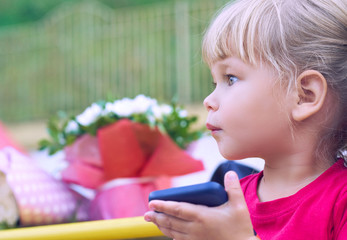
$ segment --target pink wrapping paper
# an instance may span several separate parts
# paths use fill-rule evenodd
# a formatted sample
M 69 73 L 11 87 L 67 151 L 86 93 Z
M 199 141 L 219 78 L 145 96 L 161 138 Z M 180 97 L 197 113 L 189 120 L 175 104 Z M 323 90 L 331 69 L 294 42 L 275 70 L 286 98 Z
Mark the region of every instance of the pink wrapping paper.
M 95 189 L 105 183 L 105 179 L 103 165 L 100 154 L 98 144 L 98 140 L 97 138 L 87 134 L 77 139 L 73 145 L 69 146 L 64 149 L 65 153 L 66 159 L 69 163 L 69 167 L 62 172 L 62 177 L 65 182 L 77 184 L 90 189 Z
M 66 157 L 70 163 L 69 167 L 62 174 L 64 181 L 76 184 L 96 190 L 96 196 L 91 202 L 89 212 L 90 220 L 105 219 L 140 216 L 144 214 L 147 210 L 148 195 L 152 191 L 159 189 L 170 187 L 170 183 L 169 178 L 194 172 L 199 171 L 204 169 L 202 162 L 193 158 L 187 153 L 179 148 L 167 135 L 163 134 L 156 128 L 152 129 L 147 125 L 132 122 L 126 118 L 115 123 L 99 129 L 96 137 L 84 135 L 71 146 L 65 149 Z M 92 154 L 86 154 L 86 149 Z
M 156 190 L 157 188 L 154 182 L 150 181 L 146 183 L 140 183 L 135 181 L 117 186 L 114 186 L 109 188 L 103 189 L 98 193 L 93 201 L 92 200 L 90 211 L 90 215 L 92 219 L 109 219 L 126 217 L 137 216 L 147 211 L 147 198 L 150 192 Z

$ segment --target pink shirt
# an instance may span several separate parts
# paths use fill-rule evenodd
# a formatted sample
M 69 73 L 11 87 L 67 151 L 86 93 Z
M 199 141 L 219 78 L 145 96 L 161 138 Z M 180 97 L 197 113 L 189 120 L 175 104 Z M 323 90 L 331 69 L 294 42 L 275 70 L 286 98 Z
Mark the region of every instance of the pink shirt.
M 248 176 L 242 179 L 241 183 L 252 220 L 254 229 L 262 240 L 272 239 L 285 240 L 311 240 L 330 239 L 340 240 L 347 239 L 347 168 L 344 167 L 343 160 L 340 160 L 331 167 L 314 181 L 291 196 L 267 202 L 259 202 L 257 194 L 257 186 L 259 181 L 262 177 L 263 173 L 256 174 Z

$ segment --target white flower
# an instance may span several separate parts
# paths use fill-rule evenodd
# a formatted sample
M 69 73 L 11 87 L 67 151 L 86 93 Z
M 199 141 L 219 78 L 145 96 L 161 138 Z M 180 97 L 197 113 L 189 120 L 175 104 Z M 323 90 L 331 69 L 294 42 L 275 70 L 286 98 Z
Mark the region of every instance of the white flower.
M 86 109 L 85 110 L 84 112 L 76 117 L 77 122 L 84 126 L 88 126 L 96 121 L 98 118 L 103 112 L 103 110 L 101 106 L 95 103 L 94 102 L 91 106 Z
M 79 128 L 79 127 L 76 121 L 72 120 L 70 121 L 69 121 L 65 129 L 65 132 L 69 133 L 78 132 Z
M 116 111 L 115 106 L 116 100 L 114 103 L 108 102 L 105 104 L 104 114 L 106 115 L 110 113 L 115 113 Z
M 112 112 L 116 114 L 121 117 L 128 117 L 133 113 L 132 106 L 132 100 L 128 98 L 123 98 L 122 100 L 118 100 L 113 103 L 107 103 L 105 107 L 105 112 Z
M 186 118 L 188 116 L 188 112 L 185 110 L 180 110 L 179 112 L 179 116 L 182 118 Z
M 146 113 L 150 107 L 155 106 L 157 105 L 157 101 L 154 99 L 152 99 L 143 95 L 138 95 L 137 97 L 133 99 L 125 98 L 116 101 L 112 103 L 106 103 L 104 112 L 106 114 L 110 113 L 114 113 L 121 117 L 128 117 L 132 115 L 133 114 L 137 114 Z
M 172 106 L 164 104 L 160 105 L 157 105 L 152 107 L 151 109 L 156 119 L 161 120 L 164 115 L 168 115 L 172 113 L 173 109 Z
M 157 101 L 154 99 L 152 99 L 143 95 L 139 95 L 134 99 L 133 104 L 133 113 L 144 113 L 149 110 L 148 109 L 152 107 L 157 106 Z

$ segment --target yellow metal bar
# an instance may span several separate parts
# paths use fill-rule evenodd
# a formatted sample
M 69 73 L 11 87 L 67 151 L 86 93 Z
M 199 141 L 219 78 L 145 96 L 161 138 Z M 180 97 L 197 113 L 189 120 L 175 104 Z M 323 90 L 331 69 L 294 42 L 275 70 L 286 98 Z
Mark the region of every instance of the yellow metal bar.
M 126 218 L 107 220 L 92 221 L 72 223 L 51 225 L 4 230 L 0 230 L 0 239 L 5 240 L 83 240 L 112 240 L 141 238 L 163 236 L 161 232 L 154 224 L 146 222 L 142 217 L 135 217 L 131 218 Z

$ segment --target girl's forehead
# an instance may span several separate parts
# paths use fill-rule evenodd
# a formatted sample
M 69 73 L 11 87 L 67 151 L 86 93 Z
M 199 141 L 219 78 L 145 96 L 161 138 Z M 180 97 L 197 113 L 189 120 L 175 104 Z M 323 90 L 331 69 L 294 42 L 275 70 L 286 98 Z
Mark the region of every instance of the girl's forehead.
M 244 73 L 248 71 L 252 71 L 258 69 L 266 69 L 266 71 L 272 72 L 275 76 L 276 70 L 270 65 L 265 62 L 264 63 L 260 62 L 257 62 L 254 64 L 247 62 L 236 56 L 231 56 L 226 58 L 218 59 L 210 64 L 210 69 L 214 71 L 224 71 L 232 73 L 230 72 Z
M 247 78 L 251 76 L 256 77 L 261 75 L 265 75 L 270 78 L 274 80 L 273 85 L 277 83 L 279 79 L 279 76 L 277 72 L 271 65 L 267 64 L 263 64 L 255 66 L 250 64 L 243 61 L 237 57 L 229 57 L 224 59 L 218 60 L 210 66 L 212 77 L 219 77 L 222 75 L 224 76 L 229 74 L 234 75 L 242 79 Z
M 243 61 L 239 58 L 235 56 L 232 56 L 216 60 L 213 64 L 212 62 L 212 66 L 219 69 L 227 69 L 234 70 L 246 68 L 251 66 L 249 64 Z

